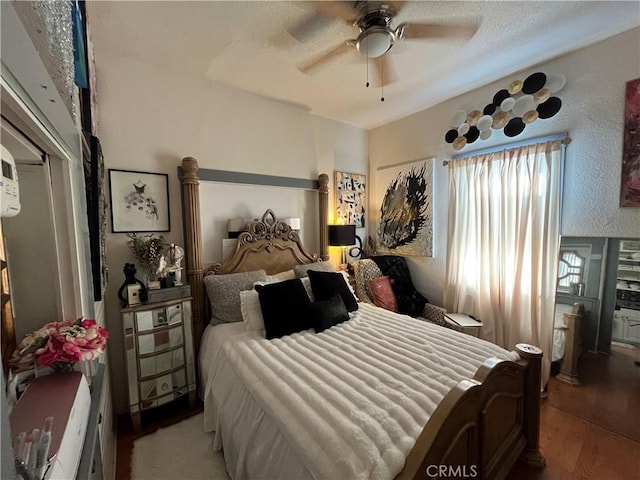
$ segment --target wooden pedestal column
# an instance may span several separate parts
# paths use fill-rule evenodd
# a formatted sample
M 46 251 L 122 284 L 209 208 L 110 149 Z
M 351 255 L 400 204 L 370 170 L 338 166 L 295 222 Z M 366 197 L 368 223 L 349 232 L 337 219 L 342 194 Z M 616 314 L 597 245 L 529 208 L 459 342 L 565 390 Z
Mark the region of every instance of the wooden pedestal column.
M 320 230 L 319 235 L 319 254 L 322 260 L 326 262 L 329 258 L 328 247 L 328 198 L 329 186 L 328 188 L 329 179 L 327 174 L 321 174 L 319 177 L 319 186 L 318 190 L 319 202 L 319 226 Z
M 203 278 L 204 274 L 201 257 L 202 245 L 201 235 L 200 214 L 198 166 L 197 160 L 191 157 L 184 157 L 181 164 L 183 172 L 182 185 L 183 222 L 190 227 L 185 228 L 185 251 L 187 271 L 187 279 L 190 285 L 193 299 L 192 304 L 192 312 L 194 343 L 194 358 L 198 358 L 200 342 L 204 328 L 204 289 Z

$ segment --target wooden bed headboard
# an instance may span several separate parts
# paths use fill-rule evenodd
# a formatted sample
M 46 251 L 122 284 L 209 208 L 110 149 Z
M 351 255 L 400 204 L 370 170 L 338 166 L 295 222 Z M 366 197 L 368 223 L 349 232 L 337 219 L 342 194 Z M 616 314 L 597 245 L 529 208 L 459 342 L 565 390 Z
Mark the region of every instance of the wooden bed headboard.
M 308 254 L 301 243 L 297 233 L 284 222 L 279 222 L 271 209 L 265 212 L 261 221 L 253 222 L 249 225 L 248 231 L 241 234 L 232 257 L 225 262 L 206 269 L 203 265 L 200 214 L 198 163 L 195 158 L 186 157 L 182 159 L 180 176 L 182 188 L 182 198 L 185 245 L 186 275 L 191 288 L 194 349 L 197 359 L 202 333 L 209 320 L 207 316 L 208 306 L 203 279 L 206 274 L 221 274 L 262 269 L 272 274 L 290 269 L 296 264 L 303 264 L 321 260 L 328 260 L 328 229 L 327 225 L 328 203 L 328 174 L 320 174 L 318 180 L 319 214 L 318 218 L 320 255 Z
M 278 220 L 272 210 L 268 209 L 263 215 L 261 220 L 250 223 L 245 230 L 239 235 L 234 252 L 225 262 L 216 264 L 212 267 L 208 268 L 204 275 L 254 271 L 262 269 L 269 275 L 292 269 L 294 265 L 313 263 L 320 260 L 319 255 L 307 253 L 301 242 L 297 232 L 284 222 Z

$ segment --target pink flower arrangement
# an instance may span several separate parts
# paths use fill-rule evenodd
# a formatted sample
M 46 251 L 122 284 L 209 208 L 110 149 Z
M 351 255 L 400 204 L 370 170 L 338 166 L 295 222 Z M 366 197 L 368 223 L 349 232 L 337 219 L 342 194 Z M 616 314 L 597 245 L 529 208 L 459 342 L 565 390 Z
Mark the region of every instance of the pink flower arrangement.
M 14 366 L 29 364 L 36 360 L 43 366 L 56 366 L 94 359 L 104 352 L 109 335 L 107 330 L 99 326 L 95 320 L 89 319 L 80 319 L 76 321 L 52 322 L 25 336 L 11 358 L 10 363 Z

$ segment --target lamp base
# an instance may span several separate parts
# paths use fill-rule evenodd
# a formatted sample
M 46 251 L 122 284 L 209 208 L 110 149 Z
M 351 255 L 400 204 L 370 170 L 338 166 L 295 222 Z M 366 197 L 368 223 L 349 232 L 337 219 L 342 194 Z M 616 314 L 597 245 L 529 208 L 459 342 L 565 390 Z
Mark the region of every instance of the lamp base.
M 346 246 L 342 246 L 341 259 L 341 264 L 347 264 L 347 248 Z

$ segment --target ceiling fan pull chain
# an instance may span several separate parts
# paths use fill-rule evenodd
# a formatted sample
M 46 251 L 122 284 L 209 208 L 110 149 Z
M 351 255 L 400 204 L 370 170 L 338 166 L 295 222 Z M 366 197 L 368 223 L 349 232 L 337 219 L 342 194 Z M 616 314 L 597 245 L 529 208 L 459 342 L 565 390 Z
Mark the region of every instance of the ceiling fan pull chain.
M 384 103 L 384 62 L 382 62 L 381 67 L 381 97 L 380 101 Z
M 367 47 L 366 66 L 366 88 L 368 88 L 370 84 L 369 81 L 369 62 L 368 49 L 368 45 Z

